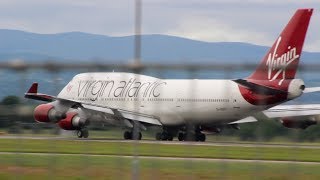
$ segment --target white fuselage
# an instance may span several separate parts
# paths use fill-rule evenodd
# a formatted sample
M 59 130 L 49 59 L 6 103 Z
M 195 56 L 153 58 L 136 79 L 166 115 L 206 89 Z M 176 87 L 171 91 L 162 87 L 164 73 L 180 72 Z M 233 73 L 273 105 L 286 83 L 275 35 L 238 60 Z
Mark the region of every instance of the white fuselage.
M 170 79 L 160 79 L 148 76 L 128 73 L 84 73 L 76 75 L 59 94 L 58 97 L 77 101 L 95 104 L 99 106 L 136 112 L 156 117 L 164 125 L 180 125 L 188 123 L 203 124 L 218 124 L 231 122 L 241 119 L 258 112 L 266 108 L 265 106 L 254 106 L 247 102 L 242 96 L 239 90 L 238 84 L 230 80 L 200 80 L 194 79 L 190 80 Z

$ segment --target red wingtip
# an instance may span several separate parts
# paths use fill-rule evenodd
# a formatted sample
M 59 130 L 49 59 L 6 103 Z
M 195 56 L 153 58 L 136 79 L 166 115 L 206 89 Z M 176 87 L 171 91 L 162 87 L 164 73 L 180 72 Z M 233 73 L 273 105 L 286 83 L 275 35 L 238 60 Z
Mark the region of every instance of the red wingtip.
M 31 87 L 29 89 L 27 93 L 37 93 L 38 89 L 38 83 L 33 83 Z

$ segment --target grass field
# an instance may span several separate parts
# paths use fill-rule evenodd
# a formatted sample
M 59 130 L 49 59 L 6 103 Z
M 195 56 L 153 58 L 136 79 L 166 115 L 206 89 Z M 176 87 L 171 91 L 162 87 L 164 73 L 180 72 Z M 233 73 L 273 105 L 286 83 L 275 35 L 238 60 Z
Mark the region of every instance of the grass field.
M 151 179 L 155 180 L 172 179 L 236 179 L 240 180 L 255 179 L 307 179 L 320 179 L 319 166 L 315 165 L 280 164 L 258 163 L 238 163 L 216 162 L 196 162 L 185 160 L 152 160 L 140 159 L 136 160 L 125 158 L 103 157 L 65 156 L 45 156 L 23 155 L 8 155 L 0 157 L 1 162 L 0 167 L 0 179 L 131 179 L 138 176 L 138 179 Z
M 169 157 L 188 157 L 211 158 L 246 159 L 283 160 L 298 161 L 305 161 L 320 162 L 320 158 L 319 149 L 276 147 L 250 147 L 228 146 L 194 146 L 186 144 L 182 145 L 141 143 L 131 142 L 127 143 L 115 142 L 82 141 L 62 140 L 39 140 L 17 139 L 0 139 L 0 152 L 14 152 L 18 154 L 2 154 L 0 156 L 0 179 L 63 179 L 67 178 L 78 179 L 131 179 L 134 177 L 141 179 L 244 179 L 320 179 L 320 165 L 264 163 L 258 162 L 253 163 L 245 162 L 213 162 L 185 160 L 176 160 L 138 159 L 118 157 L 96 156 L 85 156 L 81 154 L 123 155 L 156 156 Z M 57 155 L 43 155 L 19 154 L 19 152 L 59 153 Z M 61 155 L 60 153 L 75 154 L 73 155 Z
M 156 144 L 132 142 L 125 143 L 121 142 L 110 142 L 88 141 L 57 140 L 40 140 L 18 139 L 0 139 L 0 152 L 38 152 L 60 153 L 83 154 L 81 153 L 94 154 L 117 155 L 130 155 L 151 156 L 174 157 L 186 157 L 209 158 L 247 159 L 274 160 L 306 161 L 315 162 L 320 162 L 320 149 L 307 148 L 277 147 L 251 147 L 229 146 L 209 146 L 205 145 L 201 146 L 196 146 L 185 144 Z

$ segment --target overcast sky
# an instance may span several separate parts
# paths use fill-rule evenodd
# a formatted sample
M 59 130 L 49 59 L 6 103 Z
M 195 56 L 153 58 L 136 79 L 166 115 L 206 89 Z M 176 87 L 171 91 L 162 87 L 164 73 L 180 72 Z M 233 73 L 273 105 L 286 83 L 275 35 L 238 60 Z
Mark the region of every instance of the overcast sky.
M 227 41 L 247 42 L 255 44 L 270 46 L 294 13 L 297 8 L 320 8 L 320 0 L 142 0 L 143 4 L 143 17 L 142 34 L 164 34 L 173 35 L 210 42 Z M 0 0 L 0 29 L 15 29 L 38 33 L 55 33 L 76 31 L 113 36 L 133 35 L 134 31 L 134 0 L 25 0 Z M 305 50 L 312 51 L 320 51 L 320 9 L 315 9 L 311 22 L 305 46 Z

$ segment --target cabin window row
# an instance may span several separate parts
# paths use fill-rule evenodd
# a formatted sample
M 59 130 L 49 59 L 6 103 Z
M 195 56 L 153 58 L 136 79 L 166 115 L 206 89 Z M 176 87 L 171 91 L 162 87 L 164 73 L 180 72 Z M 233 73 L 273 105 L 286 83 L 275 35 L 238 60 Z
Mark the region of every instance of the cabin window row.
M 164 102 L 165 101 L 169 101 L 173 102 L 175 100 L 172 98 L 145 98 L 147 99 L 143 98 L 141 99 L 139 98 L 97 98 L 99 99 L 98 100 L 103 101 L 140 101 L 138 100 L 143 101 L 160 101 Z M 98 99 L 93 98 L 79 98 L 79 100 L 83 101 L 96 100 L 97 100 Z
M 181 98 L 183 99 L 178 99 L 178 102 L 229 102 L 229 99 L 185 99 Z
M 174 99 L 172 98 L 148 98 L 148 101 L 174 101 Z

